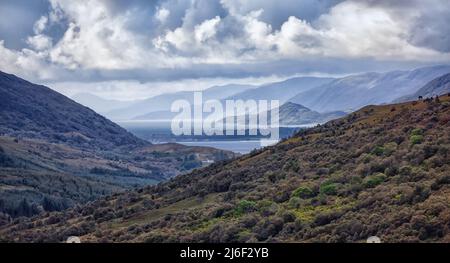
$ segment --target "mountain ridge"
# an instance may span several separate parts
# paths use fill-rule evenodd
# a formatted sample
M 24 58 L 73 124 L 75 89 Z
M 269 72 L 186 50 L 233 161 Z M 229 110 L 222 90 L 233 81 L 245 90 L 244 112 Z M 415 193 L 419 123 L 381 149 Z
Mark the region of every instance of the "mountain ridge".
M 374 105 L 378 104 L 389 103 L 398 98 L 415 92 L 427 83 L 437 77 L 450 72 L 450 65 L 439 65 L 437 66 L 423 67 L 408 71 L 392 71 L 384 73 L 371 72 L 367 73 L 352 75 L 336 79 L 313 90 L 302 92 L 289 99 L 289 101 L 303 105 L 311 109 L 319 112 L 336 111 L 343 111 L 350 112 L 358 109 L 366 105 Z
M 193 91 L 180 91 L 182 92 L 169 93 L 156 96 L 144 100 L 125 108 L 115 110 L 105 113 L 107 116 L 115 120 L 123 120 L 134 119 L 138 116 L 142 116 L 153 112 L 162 111 L 170 111 L 170 108 L 173 102 L 177 100 L 186 100 L 193 104 Z M 256 86 L 248 85 L 228 84 L 230 85 L 214 86 L 202 91 L 203 101 L 211 99 L 215 99 L 219 100 L 230 95 L 238 92 L 242 90 L 255 88 Z
M 18 137 L 24 136 L 39 139 L 49 139 L 54 141 L 63 140 L 72 145 L 83 147 L 83 145 L 94 146 L 102 148 L 106 148 L 131 145 L 136 146 L 142 146 L 149 145 L 149 143 L 138 138 L 127 131 L 123 128 L 88 108 L 42 85 L 36 85 L 10 74 L 0 72 L 0 134 L 8 135 Z M 29 109 L 30 105 L 34 108 Z
M 444 95 L 446 93 L 450 93 L 450 73 L 449 73 L 432 80 L 423 87 L 413 94 L 408 96 L 402 97 L 394 101 L 395 102 L 401 102 L 414 100 L 420 97 L 425 98 L 433 97 L 438 96 Z

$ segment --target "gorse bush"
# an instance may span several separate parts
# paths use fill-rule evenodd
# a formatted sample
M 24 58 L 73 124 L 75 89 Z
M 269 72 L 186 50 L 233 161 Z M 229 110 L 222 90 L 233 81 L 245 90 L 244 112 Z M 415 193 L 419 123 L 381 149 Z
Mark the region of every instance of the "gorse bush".
M 314 196 L 314 194 L 313 190 L 308 187 L 304 186 L 302 187 L 300 187 L 293 191 L 291 196 L 294 197 L 305 198 L 309 198 Z
M 237 216 L 240 216 L 246 213 L 252 212 L 256 210 L 256 202 L 247 200 L 241 200 L 237 205 L 234 210 L 234 214 Z
M 381 146 L 378 146 L 374 148 L 371 152 L 373 154 L 379 156 L 383 155 L 384 151 L 385 153 L 385 148 Z
M 417 129 L 413 129 L 410 134 L 411 136 L 416 135 L 423 135 L 423 130 L 419 128 L 415 128 Z
M 411 144 L 415 145 L 416 144 L 421 144 L 423 141 L 423 136 L 421 135 L 412 135 L 410 138 Z
M 365 178 L 364 177 L 363 183 L 364 187 L 368 188 L 372 188 L 380 184 L 386 180 L 386 176 L 384 174 L 380 173 L 378 174 L 369 176 Z
M 411 144 L 415 145 L 416 144 L 421 144 L 423 141 L 423 130 L 419 128 L 415 128 L 417 129 L 413 129 L 410 134 L 410 140 Z
M 338 184 L 330 182 L 324 182 L 326 183 L 321 184 L 320 188 L 320 192 L 321 194 L 330 195 L 336 195 L 337 193 L 338 188 Z

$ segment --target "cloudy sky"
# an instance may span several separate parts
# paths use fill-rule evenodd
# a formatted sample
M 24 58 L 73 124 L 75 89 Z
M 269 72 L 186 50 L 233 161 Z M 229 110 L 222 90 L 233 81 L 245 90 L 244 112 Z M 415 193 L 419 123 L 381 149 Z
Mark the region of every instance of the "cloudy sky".
M 448 0 L 263 0 L 102 0 L 1 0 L 0 5 L 0 70 L 18 75 L 38 83 L 46 84 L 70 96 L 79 92 L 89 92 L 109 98 L 122 99 L 135 99 L 154 95 L 162 92 L 191 89 L 202 89 L 210 85 L 232 83 L 261 83 L 301 75 L 340 75 L 355 72 L 413 68 L 425 65 L 450 63 L 450 5 Z

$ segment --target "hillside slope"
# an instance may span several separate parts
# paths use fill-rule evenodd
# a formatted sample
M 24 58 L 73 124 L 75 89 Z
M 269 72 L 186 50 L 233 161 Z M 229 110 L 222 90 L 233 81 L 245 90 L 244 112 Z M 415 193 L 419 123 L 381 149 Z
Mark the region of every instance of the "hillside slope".
M 136 187 L 154 184 L 190 170 L 207 165 L 211 160 L 216 161 L 234 157 L 234 153 L 210 148 L 198 148 L 172 144 L 155 146 L 136 137 L 119 126 L 89 109 L 46 87 L 33 84 L 12 75 L 0 73 L 0 213 L 4 213 L 6 217 L 30 216 L 43 211 L 61 210 L 79 203 L 91 201 L 101 196 Z
M 142 146 L 149 145 L 149 143 L 139 139 L 121 127 L 93 111 L 46 87 L 30 83 L 13 75 L 0 72 L 0 134 L 17 137 L 23 137 L 39 139 L 45 139 L 53 142 L 62 141 L 70 145 L 81 147 L 97 147 L 101 149 L 109 149 L 113 147 L 126 146 Z
M 415 93 L 411 95 L 403 97 L 395 101 L 402 102 L 416 100 L 420 95 L 424 98 L 428 98 L 442 95 L 450 93 L 450 73 L 439 77 L 431 81 L 424 86 Z
M 319 123 L 323 123 L 333 119 L 337 119 L 346 115 L 346 113 L 337 111 L 336 112 L 322 113 L 310 110 L 310 109 L 301 105 L 290 102 L 283 104 L 279 109 L 279 118 L 281 126 L 300 125 L 309 124 Z
M 329 83 L 310 91 L 301 92 L 289 100 L 294 103 L 300 104 L 318 112 L 341 111 L 351 112 L 367 105 L 376 105 L 391 102 L 397 98 L 412 94 L 421 88 L 430 81 L 442 75 L 450 72 L 450 65 L 443 65 L 441 66 L 436 66 L 420 68 L 409 71 L 395 71 L 383 73 L 366 73 L 357 75 L 353 75 L 337 79 Z
M 35 218 L 18 220 L 0 229 L 0 239 L 7 241 L 30 241 L 37 242 L 62 241 L 72 235 L 80 236 L 83 242 L 272 242 L 364 242 L 367 237 L 375 235 L 381 238 L 383 242 L 450 242 L 450 178 L 448 172 L 450 168 L 450 96 L 444 96 L 437 101 L 417 102 L 380 106 L 368 106 L 344 118 L 332 121 L 320 126 L 302 131 L 295 136 L 276 145 L 244 156 L 236 160 L 214 164 L 206 168 L 176 177 L 168 182 L 123 194 L 117 194 L 65 212 L 45 214 Z

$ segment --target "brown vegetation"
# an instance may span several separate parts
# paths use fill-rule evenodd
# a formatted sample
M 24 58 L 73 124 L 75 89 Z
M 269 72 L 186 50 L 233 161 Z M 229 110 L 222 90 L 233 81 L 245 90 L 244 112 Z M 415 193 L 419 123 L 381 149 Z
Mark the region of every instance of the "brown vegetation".
M 114 195 L 62 212 L 48 213 L 30 219 L 16 219 L 14 223 L 0 229 L 0 239 L 6 241 L 59 242 L 72 235 L 80 236 L 83 242 L 364 242 L 367 237 L 375 235 L 381 238 L 383 242 L 450 242 L 450 161 L 450 98 L 446 96 L 436 100 L 400 104 L 383 106 L 369 106 L 344 118 L 299 133 L 275 146 L 255 151 L 236 160 L 219 163 L 177 177 L 165 183 L 135 191 Z

